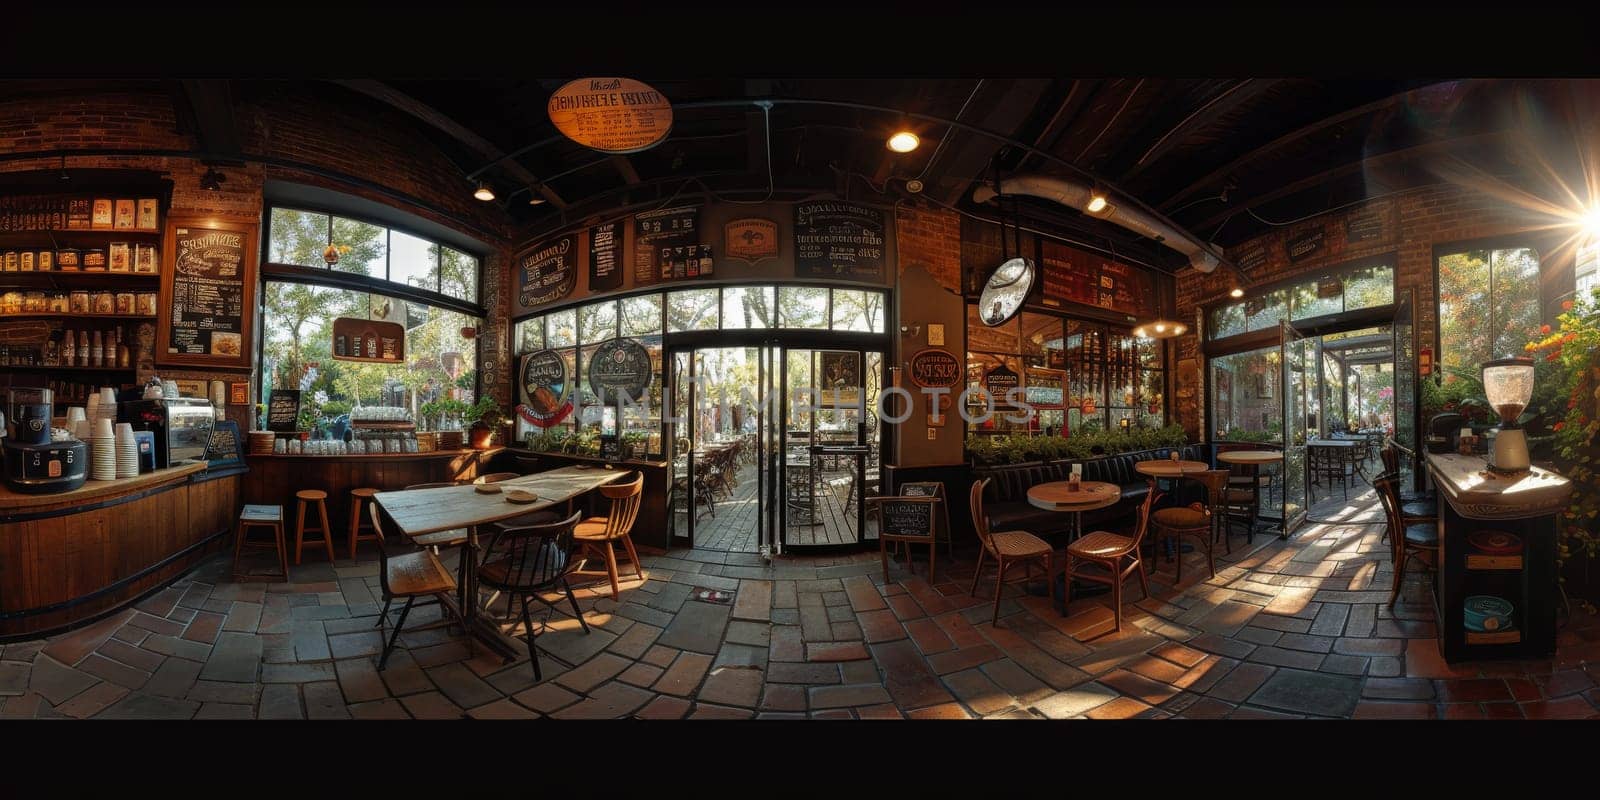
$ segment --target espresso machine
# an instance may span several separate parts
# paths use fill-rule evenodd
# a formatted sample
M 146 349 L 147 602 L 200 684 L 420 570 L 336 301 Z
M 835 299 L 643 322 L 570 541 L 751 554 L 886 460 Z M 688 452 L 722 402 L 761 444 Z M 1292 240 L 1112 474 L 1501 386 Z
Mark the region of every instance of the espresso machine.
M 209 400 L 194 398 L 175 398 L 171 399 L 145 399 L 125 401 L 118 404 L 118 421 L 130 423 L 134 432 L 147 431 L 152 433 L 154 442 L 155 468 L 161 469 L 180 464 L 204 459 L 215 418 L 213 405 Z
M 6 434 L 2 444 L 6 482 L 17 492 L 34 494 L 66 492 L 81 487 L 87 476 L 87 449 L 84 443 L 76 440 L 52 441 L 53 394 L 49 389 L 18 387 L 8 390 L 5 411 Z

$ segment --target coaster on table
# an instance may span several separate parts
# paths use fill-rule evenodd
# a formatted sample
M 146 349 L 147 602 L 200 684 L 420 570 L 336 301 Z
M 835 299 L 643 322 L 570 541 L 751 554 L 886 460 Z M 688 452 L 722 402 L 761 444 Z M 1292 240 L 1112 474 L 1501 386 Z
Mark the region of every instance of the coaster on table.
M 506 501 L 517 504 L 530 504 L 538 500 L 537 494 L 529 491 L 518 489 L 504 492 Z
M 504 490 L 497 484 L 479 484 L 474 487 L 475 492 L 481 494 L 495 494 L 500 493 Z

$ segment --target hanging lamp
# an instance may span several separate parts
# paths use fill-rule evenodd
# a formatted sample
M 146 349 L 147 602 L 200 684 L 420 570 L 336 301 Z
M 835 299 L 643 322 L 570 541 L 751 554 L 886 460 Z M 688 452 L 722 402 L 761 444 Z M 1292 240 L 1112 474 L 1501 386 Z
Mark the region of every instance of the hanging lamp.
M 1183 335 L 1188 332 L 1188 326 L 1184 323 L 1174 320 L 1167 319 L 1163 316 L 1165 307 L 1163 286 L 1163 282 L 1157 281 L 1157 318 L 1140 323 L 1132 332 L 1135 337 L 1151 339 L 1168 339 Z

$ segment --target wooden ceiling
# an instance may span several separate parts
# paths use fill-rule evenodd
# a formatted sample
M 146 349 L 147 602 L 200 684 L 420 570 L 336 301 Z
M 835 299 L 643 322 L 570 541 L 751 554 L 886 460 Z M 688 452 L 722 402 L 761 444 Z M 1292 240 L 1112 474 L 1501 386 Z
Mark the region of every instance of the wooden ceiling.
M 514 229 L 531 235 L 624 206 L 653 206 L 680 196 L 736 200 L 789 199 L 825 193 L 886 202 L 914 197 L 994 220 L 1000 212 L 971 202 L 973 186 L 998 174 L 1089 175 L 1144 203 L 1203 241 L 1225 248 L 1281 224 L 1399 189 L 1440 180 L 1439 163 L 1456 160 L 1491 175 L 1516 177 L 1533 169 L 1512 143 L 1527 144 L 1530 128 L 1571 141 L 1595 82 L 1566 80 L 1340 80 L 1285 78 L 741 78 L 676 80 L 637 75 L 675 103 L 673 132 L 665 142 L 643 153 L 608 157 L 560 137 L 545 115 L 545 101 L 566 79 L 275 81 L 223 80 L 166 82 L 181 120 L 199 132 L 203 150 L 238 147 L 227 105 L 261 92 L 306 91 L 337 97 L 354 111 L 384 104 L 408 114 L 462 172 L 461 191 L 471 192 L 471 177 L 490 181 Z M 1187 263 L 1176 251 L 1059 204 L 1029 198 L 1017 203 L 1027 225 L 1170 271 Z M 888 135 L 904 125 L 923 136 L 918 151 L 897 156 L 883 146 Z M 61 92 L 59 84 L 0 82 L 0 97 Z M 753 103 L 762 97 L 776 101 L 767 113 Z M 906 190 L 910 180 L 921 180 L 920 194 Z

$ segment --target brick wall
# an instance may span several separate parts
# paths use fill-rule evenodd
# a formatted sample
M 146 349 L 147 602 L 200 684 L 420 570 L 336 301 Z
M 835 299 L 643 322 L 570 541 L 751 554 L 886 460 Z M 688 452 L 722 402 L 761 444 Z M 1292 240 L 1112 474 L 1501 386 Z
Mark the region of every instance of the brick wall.
M 896 246 L 898 250 L 900 272 L 911 266 L 919 266 L 928 271 L 942 285 L 956 292 L 961 292 L 961 216 L 954 211 L 932 206 L 920 207 L 902 203 L 896 210 Z
M 474 200 L 460 170 L 403 114 L 362 98 L 337 96 L 330 88 L 286 87 L 259 92 L 235 106 L 235 121 L 248 157 L 298 161 L 321 170 L 354 177 L 441 209 L 442 213 L 374 189 L 305 170 L 259 163 L 220 167 L 226 178 L 222 191 L 201 190 L 199 180 L 208 168 L 197 159 L 177 156 L 70 156 L 66 167 L 147 169 L 168 173 L 174 182 L 172 213 L 218 215 L 260 222 L 263 207 L 262 186 L 268 178 L 311 184 L 385 203 L 488 241 L 492 248 L 484 260 L 483 303 L 490 313 L 479 341 L 479 362 L 484 388 L 505 405 L 510 397 L 505 327 L 507 303 L 503 292 L 510 222 L 497 208 Z M 79 149 L 119 149 L 193 152 L 199 146 L 193 134 L 181 131 L 171 95 L 161 91 L 86 91 L 79 94 L 29 97 L 0 102 L 0 154 Z M 57 156 L 0 162 L 0 172 L 51 169 L 62 165 Z M 242 373 L 163 368 L 160 375 L 173 378 L 244 380 Z M 246 428 L 253 427 L 247 408 L 230 408 L 230 416 Z M 252 400 L 258 382 L 251 374 Z
M 1228 257 L 1236 262 L 1247 255 L 1265 259 L 1244 274 L 1248 285 L 1261 285 L 1316 272 L 1349 261 L 1394 253 L 1397 292 L 1415 289 L 1415 320 L 1420 348 L 1436 348 L 1435 336 L 1436 298 L 1433 271 L 1433 246 L 1532 230 L 1535 224 L 1529 213 L 1481 191 L 1453 184 L 1437 184 L 1374 200 L 1278 229 L 1228 249 Z M 1181 319 L 1199 323 L 1201 308 L 1226 299 L 1233 284 L 1233 273 L 1220 269 L 1207 276 L 1188 269 L 1180 273 L 1177 291 L 1178 311 Z M 1299 262 L 1290 262 L 1286 248 L 1287 240 L 1320 228 L 1326 232 L 1323 249 Z M 1180 369 L 1200 370 L 1204 363 L 1199 348 L 1200 325 L 1194 334 L 1179 338 L 1176 356 Z M 1195 439 L 1202 435 L 1203 404 L 1179 398 L 1174 408 L 1179 420 Z M 1371 241 L 1352 244 L 1345 232 L 1347 223 L 1358 218 L 1382 223 L 1383 233 Z M 1202 386 L 1198 375 L 1192 375 L 1195 386 Z

